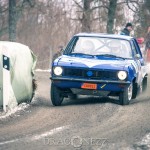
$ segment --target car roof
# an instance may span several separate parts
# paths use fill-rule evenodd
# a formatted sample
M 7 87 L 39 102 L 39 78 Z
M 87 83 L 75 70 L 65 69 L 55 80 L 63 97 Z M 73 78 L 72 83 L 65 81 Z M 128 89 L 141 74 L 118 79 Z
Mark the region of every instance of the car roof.
M 80 36 L 84 37 L 82 36 L 89 37 L 98 37 L 109 38 L 113 38 L 127 40 L 135 39 L 133 37 L 124 35 L 114 34 L 100 33 L 79 33 L 73 36 Z

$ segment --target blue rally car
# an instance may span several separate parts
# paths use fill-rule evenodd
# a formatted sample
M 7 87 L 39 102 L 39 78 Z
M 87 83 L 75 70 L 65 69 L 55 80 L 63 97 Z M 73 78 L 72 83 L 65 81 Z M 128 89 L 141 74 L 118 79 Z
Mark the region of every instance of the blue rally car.
M 81 33 L 74 36 L 68 44 L 66 48 L 63 53 L 63 55 L 54 60 L 52 65 L 51 78 L 51 100 L 53 105 L 58 106 L 63 102 L 64 97 L 82 95 L 107 96 L 119 96 L 119 103 L 122 105 L 128 105 L 131 99 L 136 98 L 137 94 L 142 91 L 145 91 L 147 87 L 147 77 L 146 66 L 145 61 L 143 57 L 137 42 L 133 37 L 128 36 L 90 33 Z

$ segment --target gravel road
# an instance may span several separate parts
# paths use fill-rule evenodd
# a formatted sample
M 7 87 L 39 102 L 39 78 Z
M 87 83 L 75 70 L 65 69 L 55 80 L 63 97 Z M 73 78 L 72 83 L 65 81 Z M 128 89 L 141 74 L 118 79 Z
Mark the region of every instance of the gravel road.
M 114 98 L 104 98 L 80 96 L 77 100 L 71 100 L 67 98 L 63 102 L 62 106 L 58 107 L 53 107 L 50 99 L 49 92 L 50 86 L 49 73 L 43 72 L 37 72 L 36 75 L 38 87 L 35 98 L 30 105 L 26 104 L 25 108 L 16 112 L 8 117 L 0 119 L 0 150 L 28 150 L 26 149 L 35 150 L 103 150 L 146 150 L 150 149 L 150 95 L 147 90 L 146 95 L 140 95 L 136 100 L 132 101 L 130 105 L 126 106 L 120 106 Z M 150 89 L 150 77 L 148 81 L 148 89 Z

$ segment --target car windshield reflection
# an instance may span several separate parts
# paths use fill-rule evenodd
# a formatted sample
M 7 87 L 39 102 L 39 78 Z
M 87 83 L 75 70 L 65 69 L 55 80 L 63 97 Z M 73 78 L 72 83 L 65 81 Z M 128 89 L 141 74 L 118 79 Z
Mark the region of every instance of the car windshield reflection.
M 75 54 L 73 55 L 78 54 L 82 55 L 80 54 L 91 56 L 109 56 L 109 54 L 112 58 L 112 56 L 120 58 L 132 58 L 132 53 L 131 49 L 130 44 L 128 41 L 119 39 L 108 38 L 90 37 L 78 37 L 78 39 L 74 41 L 72 49 L 70 54 Z

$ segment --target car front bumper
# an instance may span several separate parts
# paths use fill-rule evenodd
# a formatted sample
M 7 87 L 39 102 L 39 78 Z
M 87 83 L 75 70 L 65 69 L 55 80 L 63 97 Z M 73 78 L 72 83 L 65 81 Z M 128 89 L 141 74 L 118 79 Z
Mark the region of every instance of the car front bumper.
M 117 92 L 125 90 L 123 89 L 129 86 L 131 82 L 127 81 L 121 81 L 105 80 L 101 80 L 89 79 L 73 78 L 59 77 L 61 76 L 57 77 L 52 77 L 50 78 L 55 85 L 60 88 L 65 89 L 67 88 L 72 89 L 72 88 L 81 89 L 83 83 L 92 83 L 97 84 L 97 88 L 96 90 L 104 91 Z

